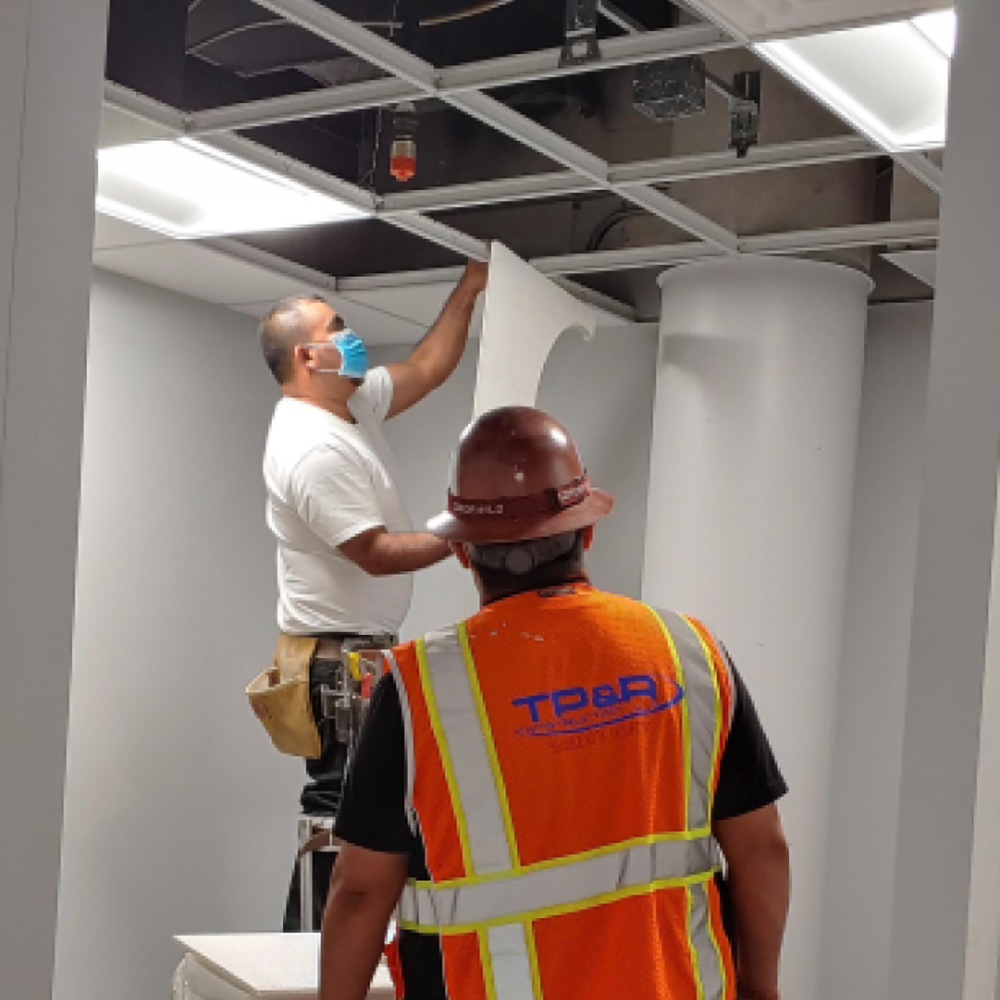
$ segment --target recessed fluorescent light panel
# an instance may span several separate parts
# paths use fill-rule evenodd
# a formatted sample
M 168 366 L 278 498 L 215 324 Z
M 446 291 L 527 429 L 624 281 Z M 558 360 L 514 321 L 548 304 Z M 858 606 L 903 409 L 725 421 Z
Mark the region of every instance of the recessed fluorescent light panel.
M 945 144 L 951 52 L 954 48 L 955 12 L 945 11 L 914 19 L 756 44 L 761 55 L 859 130 L 889 151 L 900 152 L 940 147 Z
M 98 181 L 97 208 L 100 212 L 179 239 L 193 239 L 240 233 L 287 229 L 365 217 L 367 212 L 281 175 L 191 139 L 159 140 L 101 149 L 98 153 Z
M 957 30 L 957 18 L 954 10 L 942 10 L 913 18 L 912 22 L 920 32 L 924 34 L 939 51 L 950 59 L 954 54 Z

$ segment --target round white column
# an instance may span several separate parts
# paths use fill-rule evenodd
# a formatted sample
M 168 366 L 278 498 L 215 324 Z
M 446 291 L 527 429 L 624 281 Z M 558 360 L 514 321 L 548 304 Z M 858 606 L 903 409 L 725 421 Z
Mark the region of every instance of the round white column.
M 748 685 L 791 791 L 781 808 L 792 850 L 793 903 L 783 960 L 784 995 L 815 1000 L 820 942 L 830 770 L 867 318 L 868 277 L 843 266 L 793 259 L 745 258 L 677 267 L 660 277 L 663 296 L 642 597 L 649 603 L 701 617 L 725 644 Z

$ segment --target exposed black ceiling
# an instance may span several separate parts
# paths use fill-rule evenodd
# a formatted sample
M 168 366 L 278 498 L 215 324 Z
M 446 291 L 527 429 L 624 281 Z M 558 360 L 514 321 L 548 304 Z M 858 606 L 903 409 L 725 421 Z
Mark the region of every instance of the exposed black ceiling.
M 107 67 L 109 79 L 189 112 L 376 78 L 381 71 L 248 0 L 112 0 Z M 559 170 L 553 161 L 439 101 L 419 101 L 419 157 L 417 178 L 403 186 L 388 176 L 389 111 L 373 109 L 254 129 L 246 136 L 377 194 Z M 728 141 L 727 103 L 711 93 L 706 115 L 670 125 L 659 124 L 632 109 L 632 68 L 545 80 L 490 93 L 531 119 L 612 163 L 724 150 Z M 439 68 L 562 45 L 567 0 L 321 0 L 324 6 L 366 26 Z M 889 219 L 892 201 L 876 159 L 673 185 L 670 195 L 740 235 Z M 499 238 L 526 257 L 679 241 L 689 237 L 662 220 L 633 209 L 613 194 L 595 192 L 580 196 L 441 213 L 437 217 L 470 236 Z M 376 220 L 243 238 L 246 242 L 327 273 L 343 276 L 448 265 L 459 259 L 453 253 Z M 844 133 L 843 125 L 790 84 L 765 68 L 760 142 L 776 143 Z M 649 30 L 692 19 L 666 0 L 617 0 L 616 6 Z M 587 280 L 643 308 L 656 297 L 650 272 L 634 271 Z M 749 52 L 737 50 L 708 56 L 709 67 L 722 76 L 760 65 Z M 598 32 L 603 38 L 622 34 L 621 28 L 601 18 Z M 867 250 L 852 256 L 854 263 L 868 264 Z

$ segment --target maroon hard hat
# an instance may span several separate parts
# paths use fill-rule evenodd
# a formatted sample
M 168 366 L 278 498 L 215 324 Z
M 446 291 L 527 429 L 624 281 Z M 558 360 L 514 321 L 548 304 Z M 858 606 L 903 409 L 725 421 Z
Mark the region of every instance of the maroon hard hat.
M 448 509 L 428 522 L 428 531 L 447 541 L 487 544 L 540 538 L 577 530 L 595 523 L 611 512 L 614 500 L 610 494 L 592 487 L 575 446 L 564 426 L 544 412 L 528 407 L 502 407 L 483 414 L 465 429 L 459 443 L 448 498 Z

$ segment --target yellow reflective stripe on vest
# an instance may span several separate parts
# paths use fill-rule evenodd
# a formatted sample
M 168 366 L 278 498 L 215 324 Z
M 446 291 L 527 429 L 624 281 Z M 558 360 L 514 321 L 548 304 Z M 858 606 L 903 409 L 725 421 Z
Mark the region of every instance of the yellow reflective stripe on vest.
M 725 996 L 725 969 L 710 917 L 707 885 L 692 885 L 687 888 L 688 902 L 688 934 L 692 955 L 692 965 L 695 975 L 698 1000 L 714 1000 Z
M 687 618 L 673 613 L 654 611 L 661 623 L 667 641 L 679 664 L 683 662 L 684 680 L 678 679 L 685 691 L 688 750 L 689 781 L 686 786 L 688 830 L 709 830 L 722 734 L 722 697 L 710 652 L 701 635 Z M 710 919 L 708 890 L 706 885 L 692 885 L 687 888 L 687 932 L 696 987 L 696 1000 L 713 1000 L 725 996 L 726 980 L 724 961 Z
M 693 878 L 708 880 L 718 865 L 714 840 L 708 835 L 690 840 L 660 840 L 553 865 L 537 866 L 490 879 L 467 879 L 458 884 L 407 883 L 400 900 L 398 917 L 401 927 L 427 933 L 519 922 L 566 907 L 576 909 L 621 893 L 622 898 L 655 883 L 661 886 L 686 884 Z
M 683 783 L 683 790 L 685 814 L 688 820 L 688 830 L 692 829 L 690 824 L 692 775 L 691 756 L 691 726 L 689 701 L 687 697 L 687 683 L 685 665 L 677 648 L 671 632 L 667 627 L 662 616 L 647 605 L 647 609 L 654 615 L 664 635 L 676 673 L 676 680 L 683 694 L 679 704 L 681 727 Z
M 520 868 L 520 857 L 512 822 L 506 790 L 497 755 L 490 722 L 483 698 L 474 662 L 469 645 L 466 627 L 464 623 L 458 626 L 458 635 L 467 677 L 479 720 L 479 728 L 493 780 L 496 797 L 500 810 L 508 852 L 509 868 Z
M 434 705 L 435 723 L 432 727 L 443 759 L 450 769 L 449 785 L 464 851 L 467 847 L 466 869 L 472 877 L 514 870 L 520 865 L 504 784 L 464 625 L 432 634 L 418 648 L 422 677 L 426 676 L 425 699 Z M 536 993 L 537 976 L 532 967 L 533 933 L 529 923 L 518 926 L 482 929 L 479 936 L 487 994 L 497 1000 L 542 1000 L 540 991 Z M 417 926 L 406 927 L 402 918 L 409 886 L 400 902 L 400 926 L 415 931 Z
M 425 640 L 421 639 L 415 643 L 420 682 L 431 725 L 439 751 L 442 765 L 455 819 L 463 864 L 467 871 L 473 867 L 462 798 L 459 789 L 449 743 L 445 738 L 443 721 L 437 699 L 437 694 L 428 661 Z
M 709 654 L 700 636 L 687 619 L 671 612 L 654 612 L 660 620 L 672 649 L 683 666 L 683 681 L 679 676 L 678 681 L 684 689 L 685 696 L 681 703 L 686 706 L 688 748 L 687 757 L 690 778 L 687 786 L 688 830 L 700 830 L 709 828 L 713 795 L 712 788 L 719 742 L 721 719 L 721 703 L 717 680 Z
M 688 624 L 702 651 L 708 680 L 712 686 L 705 685 L 705 701 L 711 701 L 713 727 L 709 752 L 708 769 L 705 787 L 707 802 L 707 816 L 709 823 L 714 805 L 715 786 L 720 762 L 720 748 L 722 744 L 722 695 L 716 670 L 713 664 L 712 654 L 705 640 L 687 616 L 682 616 L 684 621 Z M 727 720 L 727 728 L 732 719 Z
M 468 849 L 467 867 L 473 874 L 508 870 L 513 867 L 503 817 L 477 706 L 457 628 L 432 633 L 418 647 L 418 655 L 425 670 L 436 713 L 435 735 L 454 781 L 453 796 L 457 797 L 456 817 L 459 822 L 459 835 Z

